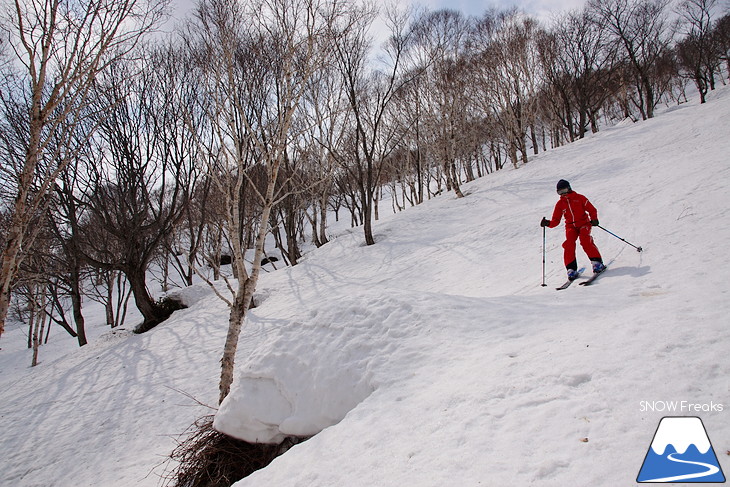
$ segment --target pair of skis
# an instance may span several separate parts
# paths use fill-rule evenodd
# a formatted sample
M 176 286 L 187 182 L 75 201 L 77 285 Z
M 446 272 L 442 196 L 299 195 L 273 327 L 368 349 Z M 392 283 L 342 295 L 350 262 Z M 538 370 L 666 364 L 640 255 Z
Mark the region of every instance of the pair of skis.
M 556 290 L 563 290 L 568 288 L 574 281 L 578 279 L 585 269 L 585 267 L 578 270 L 578 276 L 574 279 L 569 279 L 562 285 L 556 288 Z M 579 285 L 587 286 L 591 284 L 605 271 L 607 267 L 605 267 L 602 271 L 595 273 L 588 279 L 579 283 Z

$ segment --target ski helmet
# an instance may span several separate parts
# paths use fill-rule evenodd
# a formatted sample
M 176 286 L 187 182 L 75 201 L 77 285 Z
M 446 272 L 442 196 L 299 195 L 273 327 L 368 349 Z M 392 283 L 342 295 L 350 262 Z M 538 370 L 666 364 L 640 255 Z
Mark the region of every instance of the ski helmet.
M 558 194 L 564 194 L 569 192 L 572 191 L 570 184 L 567 180 L 561 179 L 557 184 L 557 190 Z

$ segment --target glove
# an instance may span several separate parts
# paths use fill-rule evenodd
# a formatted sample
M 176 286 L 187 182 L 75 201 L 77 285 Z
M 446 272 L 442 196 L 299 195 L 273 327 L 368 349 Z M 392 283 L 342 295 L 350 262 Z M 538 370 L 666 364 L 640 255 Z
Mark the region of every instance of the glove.
M 599 220 L 595 219 L 596 220 L 591 220 L 590 223 L 592 226 L 598 226 L 599 224 Z
M 550 224 L 550 220 L 549 220 L 546 218 L 544 216 L 540 224 L 542 228 L 543 227 L 548 227 Z

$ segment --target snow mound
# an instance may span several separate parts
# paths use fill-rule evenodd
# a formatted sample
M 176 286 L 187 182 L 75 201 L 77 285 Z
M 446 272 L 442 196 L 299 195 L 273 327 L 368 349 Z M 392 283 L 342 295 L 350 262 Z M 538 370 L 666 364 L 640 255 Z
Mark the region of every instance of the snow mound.
M 243 440 L 261 443 L 278 443 L 288 436 L 311 436 L 339 422 L 353 409 L 372 394 L 384 378 L 380 372 L 387 357 L 405 342 L 399 339 L 417 332 L 415 318 L 405 297 L 395 297 L 374 293 L 366 296 L 340 297 L 336 300 L 314 303 L 305 314 L 298 305 L 290 307 L 289 316 L 272 322 L 253 311 L 247 327 L 250 342 L 257 350 L 238 368 L 232 391 L 219 408 L 214 425 L 217 430 Z M 282 302 L 272 304 L 281 310 Z
M 177 301 L 188 308 L 194 306 L 204 299 L 209 298 L 213 293 L 209 286 L 203 285 L 196 285 L 183 288 L 171 290 L 166 296 Z

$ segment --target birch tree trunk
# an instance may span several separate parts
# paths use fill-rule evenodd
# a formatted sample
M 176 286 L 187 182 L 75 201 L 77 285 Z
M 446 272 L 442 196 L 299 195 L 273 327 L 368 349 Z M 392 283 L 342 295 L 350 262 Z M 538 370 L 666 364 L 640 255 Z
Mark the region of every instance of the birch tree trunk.
M 161 18 L 165 5 L 164 0 L 125 0 L 117 2 L 90 0 L 86 2 L 65 2 L 58 0 L 43 0 L 36 2 L 14 1 L 3 28 L 10 36 L 11 52 L 15 53 L 18 66 L 24 67 L 17 77 L 18 83 L 10 93 L 4 89 L 1 97 L 16 100 L 26 98 L 28 107 L 27 136 L 23 160 L 16 163 L 22 168 L 18 174 L 16 195 L 10 207 L 10 223 L 1 259 L 0 276 L 0 337 L 3 332 L 9 306 L 11 289 L 25 251 L 32 246 L 38 230 L 30 225 L 31 218 L 46 209 L 48 202 L 46 195 L 54 181 L 70 160 L 65 148 L 57 145 L 59 140 L 64 142 L 81 122 L 91 87 L 98 73 L 105 69 L 113 59 L 124 57 Z M 56 167 L 41 167 L 41 162 L 58 159 Z
M 294 120 L 306 87 L 313 75 L 327 60 L 332 32 L 331 24 L 343 8 L 340 0 L 257 0 L 244 4 L 235 0 L 202 0 L 195 13 L 196 21 L 190 25 L 187 42 L 200 66 L 205 91 L 197 108 L 204 113 L 212 135 L 210 140 L 197 139 L 209 165 L 209 172 L 218 190 L 224 197 L 226 233 L 231 245 L 234 275 L 238 280 L 237 286 L 229 286 L 232 300 L 215 291 L 230 307 L 228 330 L 222 358 L 219 391 L 220 403 L 228 395 L 234 378 L 235 356 L 242 327 L 259 279 L 272 208 L 286 198 L 288 184 L 279 184 L 279 171 L 286 154 L 296 139 Z M 253 259 L 249 269 L 244 261 L 249 238 L 255 228 Z

